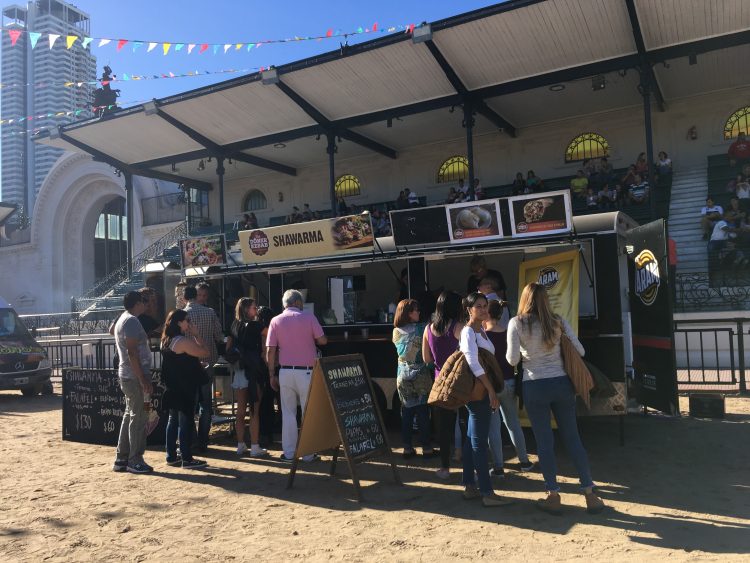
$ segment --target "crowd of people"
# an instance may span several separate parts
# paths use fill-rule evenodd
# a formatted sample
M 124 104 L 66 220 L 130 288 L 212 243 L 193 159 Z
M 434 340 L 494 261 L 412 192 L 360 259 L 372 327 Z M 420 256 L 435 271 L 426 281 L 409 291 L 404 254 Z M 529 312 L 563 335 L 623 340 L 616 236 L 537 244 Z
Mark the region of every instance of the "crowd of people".
M 583 348 L 567 322 L 552 313 L 544 286 L 531 283 L 522 292 L 517 315 L 511 318 L 502 273 L 488 268 L 483 256 L 472 258 L 466 298 L 452 291 L 442 291 L 433 310 L 421 311 L 417 300 L 401 299 L 394 315 L 392 340 L 398 356 L 396 383 L 402 411 L 403 457 L 409 459 L 417 454 L 412 442 L 412 426 L 416 417 L 422 456 L 430 458 L 437 454 L 432 445 L 430 418 L 435 416 L 440 459 L 437 479 L 449 479 L 451 459 L 461 459 L 463 495 L 467 500 L 479 499 L 486 508 L 510 504 L 512 499 L 495 494 L 493 484 L 505 476 L 500 424 L 507 426 L 523 473 L 541 468 L 548 496 L 538 502 L 538 508 L 557 515 L 561 507 L 550 416 L 553 411 L 562 439 L 576 467 L 589 512 L 600 512 L 604 505 L 594 492 L 586 454 L 577 431 L 574 389 L 564 370 L 560 353 L 560 340 L 565 334 L 582 355 Z M 236 422 L 237 456 L 269 458 L 269 451 L 262 446 L 264 398 L 278 394 L 281 417 L 281 462 L 293 462 L 298 438 L 297 408 L 306 409 L 308 389 L 319 347 L 326 347 L 327 338 L 315 315 L 305 311 L 301 292 L 288 289 L 282 297 L 284 311 L 277 315 L 246 296 L 237 301 L 234 318 L 226 339 L 215 311 L 208 306 L 209 285 L 185 288 L 186 307 L 170 311 L 161 330 L 163 413 L 167 417 L 165 464 L 190 469 L 206 467 L 207 461 L 195 458 L 192 451 L 207 452 L 212 411 L 212 368 L 218 357 L 218 346 L 224 341 L 223 356 L 234 365 L 233 386 L 237 402 Z M 140 474 L 154 471 L 144 458 L 153 384 L 151 380 L 151 357 L 145 325 L 150 298 L 144 291 L 126 293 L 123 312 L 112 328 L 119 357 L 118 376 L 126 401 L 113 471 Z M 482 387 L 481 396 L 458 411 L 436 408 L 429 410 L 427 396 L 445 361 L 458 347 Z M 522 393 L 538 448 L 539 466 L 530 460 L 517 412 L 517 396 Z M 450 451 L 457 429 L 461 438 L 453 456 Z M 248 409 L 250 447 L 245 443 Z M 301 461 L 312 462 L 317 456 L 309 454 Z

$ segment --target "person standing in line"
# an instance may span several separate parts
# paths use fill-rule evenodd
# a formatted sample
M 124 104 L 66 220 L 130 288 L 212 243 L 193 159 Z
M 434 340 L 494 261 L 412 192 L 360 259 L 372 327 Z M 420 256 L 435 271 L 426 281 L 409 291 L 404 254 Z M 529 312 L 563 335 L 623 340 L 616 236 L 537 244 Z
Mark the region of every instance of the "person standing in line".
M 568 322 L 552 312 L 544 285 L 530 282 L 523 290 L 519 304 L 518 315 L 511 320 L 508 327 L 506 360 L 512 365 L 517 365 L 523 356 L 523 391 L 524 403 L 532 426 L 538 449 L 538 454 L 547 492 L 546 498 L 538 501 L 536 506 L 541 510 L 558 516 L 561 512 L 560 486 L 557 481 L 557 471 L 554 449 L 554 439 L 550 419 L 550 410 L 554 415 L 562 439 L 579 475 L 581 489 L 584 493 L 588 512 L 594 514 L 601 512 L 604 508 L 604 503 L 593 491 L 594 486 L 586 452 L 579 436 L 577 425 L 575 392 L 571 381 L 565 372 L 560 347 L 563 331 L 582 356 L 585 351 Z
M 280 392 L 282 416 L 282 453 L 280 460 L 284 462 L 293 462 L 298 439 L 297 416 L 297 407 L 299 403 L 304 415 L 312 372 L 317 356 L 316 345 L 327 345 L 327 338 L 315 316 L 303 310 L 304 301 L 300 292 L 296 290 L 286 290 L 282 297 L 284 311 L 272 319 L 268 329 L 266 344 L 267 350 L 267 366 L 276 366 L 277 353 L 280 366 L 278 378 L 272 368 L 271 386 Z M 315 455 L 303 456 L 303 461 L 314 461 Z
M 166 464 L 172 466 L 180 466 L 186 469 L 193 469 L 205 467 L 207 463 L 192 456 L 192 443 L 194 431 L 194 417 L 198 385 L 203 376 L 203 369 L 199 358 L 208 354 L 208 349 L 189 320 L 188 313 L 183 310 L 175 309 L 168 314 L 161 339 L 162 367 L 162 382 L 166 387 L 162 400 L 162 407 L 169 415 L 166 430 Z M 177 455 L 177 440 L 179 434 L 180 456 Z
M 518 415 L 515 380 L 513 367 L 509 365 L 506 358 L 507 342 L 507 329 L 510 319 L 509 311 L 507 303 L 490 298 L 488 310 L 489 318 L 484 324 L 487 335 L 495 348 L 495 355 L 501 368 L 504 381 L 503 391 L 497 395 L 500 403 L 498 410 L 492 412 L 490 423 L 489 441 L 494 463 L 492 474 L 498 477 L 504 477 L 504 463 L 501 430 L 501 424 L 504 422 L 517 453 L 521 470 L 527 472 L 534 469 L 534 465 L 529 459 L 527 452 L 525 439 Z
M 476 379 L 475 385 L 480 384 L 484 386 L 484 398 L 468 402 L 466 406 L 469 413 L 467 439 L 464 443 L 462 456 L 463 468 L 462 480 L 464 487 L 463 497 L 468 500 L 481 497 L 483 505 L 487 507 L 505 506 L 513 502 L 495 494 L 490 480 L 487 455 L 490 418 L 492 411 L 498 408 L 499 402 L 491 380 L 479 360 L 481 347 L 494 355 L 495 350 L 482 325 L 488 319 L 488 302 L 484 295 L 478 292 L 473 292 L 462 302 L 469 320 L 460 335 L 459 347 Z
M 148 415 L 146 405 L 149 401 L 154 388 L 151 382 L 151 355 L 148 344 L 148 337 L 137 317 L 145 311 L 148 298 L 136 291 L 129 291 L 123 298 L 124 312 L 117 321 L 114 328 L 115 343 L 120 360 L 118 368 L 119 384 L 125 396 L 125 406 L 113 468 L 115 472 L 127 472 L 137 474 L 151 473 L 154 469 L 145 462 L 143 456 L 146 445 L 146 423 Z
M 269 452 L 260 446 L 259 438 L 260 430 L 260 414 L 259 410 L 262 392 L 268 378 L 268 372 L 262 354 L 261 334 L 264 326 L 257 320 L 257 306 L 254 299 L 243 297 L 236 304 L 234 320 L 231 327 L 230 340 L 227 344 L 228 349 L 235 347 L 239 352 L 242 368 L 236 371 L 232 385 L 235 390 L 237 405 L 235 430 L 237 439 L 237 455 L 242 455 L 248 450 L 245 440 L 245 417 L 248 404 L 251 412 L 250 431 L 251 446 L 250 456 L 254 458 L 267 457 Z
M 207 306 L 210 286 L 204 282 L 195 287 L 186 287 L 184 295 L 187 305 L 184 309 L 188 314 L 191 323 L 195 328 L 208 350 L 208 355 L 201 358 L 202 363 L 207 364 L 206 370 L 210 381 L 199 388 L 199 404 L 200 408 L 198 428 L 197 447 L 198 451 L 205 452 L 208 446 L 213 410 L 212 384 L 214 373 L 214 365 L 218 358 L 216 343 L 223 340 L 223 335 L 221 323 L 215 311 Z
M 427 374 L 423 364 L 422 347 L 424 325 L 419 322 L 420 312 L 418 301 L 411 299 L 403 299 L 398 303 L 394 317 L 392 339 L 398 356 L 397 371 L 397 389 L 401 405 L 401 428 L 403 447 L 403 456 L 406 460 L 415 456 L 416 452 L 412 445 L 412 433 L 414 417 L 416 416 L 423 456 L 432 457 L 435 453 L 430 444 L 430 425 L 427 401 L 432 384 L 432 376 Z
M 462 299 L 460 295 L 452 291 L 443 291 L 438 298 L 432 322 L 426 327 L 423 333 L 422 352 L 424 363 L 435 365 L 434 376 L 436 380 L 446 360 L 458 349 L 460 334 L 464 326 L 461 321 L 462 311 Z M 450 476 L 450 464 L 451 442 L 454 436 L 454 429 L 456 425 L 457 414 L 456 410 L 434 407 L 433 414 L 437 420 L 438 432 L 438 442 L 441 460 L 441 468 L 436 471 L 438 479 L 447 480 Z
M 276 413 L 275 405 L 280 403 L 280 398 L 277 390 L 273 389 L 270 384 L 270 375 L 278 375 L 278 356 L 277 354 L 276 365 L 267 367 L 269 375 L 269 379 L 262 391 L 260 407 L 260 419 L 259 423 L 261 439 L 261 445 L 268 448 L 274 441 L 275 412 Z M 257 312 L 257 318 L 261 325 L 261 333 L 262 357 L 265 363 L 267 356 L 267 348 L 266 344 L 267 340 L 268 330 L 271 321 L 275 315 L 272 309 L 263 305 Z

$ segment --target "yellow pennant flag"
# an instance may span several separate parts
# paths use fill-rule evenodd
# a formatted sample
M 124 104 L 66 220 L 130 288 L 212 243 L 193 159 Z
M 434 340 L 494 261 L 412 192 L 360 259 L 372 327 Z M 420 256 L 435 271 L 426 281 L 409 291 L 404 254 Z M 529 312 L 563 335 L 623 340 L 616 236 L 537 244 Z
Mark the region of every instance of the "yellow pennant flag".
M 245 44 L 241 43 L 237 43 L 235 46 L 236 51 L 237 50 L 240 50 L 243 46 Z
M 71 49 L 71 48 L 75 42 L 79 39 L 79 37 L 74 35 L 68 35 L 66 39 L 67 49 Z
M 167 55 L 170 49 L 172 44 L 170 43 L 163 43 L 163 54 L 166 55 Z

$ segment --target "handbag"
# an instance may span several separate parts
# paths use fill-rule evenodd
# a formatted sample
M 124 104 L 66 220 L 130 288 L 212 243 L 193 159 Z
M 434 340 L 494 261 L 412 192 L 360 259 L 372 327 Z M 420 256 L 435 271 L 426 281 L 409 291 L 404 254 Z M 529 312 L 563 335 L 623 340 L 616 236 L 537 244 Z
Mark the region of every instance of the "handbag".
M 568 336 L 564 332 L 561 334 L 560 347 L 564 369 L 571 381 L 575 390 L 575 394 L 580 396 L 587 408 L 590 408 L 590 393 L 594 386 L 593 378 L 585 363 Z

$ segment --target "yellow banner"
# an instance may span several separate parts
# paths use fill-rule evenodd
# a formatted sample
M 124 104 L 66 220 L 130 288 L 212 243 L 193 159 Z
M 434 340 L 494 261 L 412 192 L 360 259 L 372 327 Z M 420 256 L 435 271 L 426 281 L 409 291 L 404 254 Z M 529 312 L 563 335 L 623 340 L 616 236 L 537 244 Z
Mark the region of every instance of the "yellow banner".
M 576 334 L 578 333 L 579 293 L 579 250 L 574 250 L 545 256 L 537 259 L 521 262 L 519 269 L 519 299 L 524 287 L 529 283 L 534 282 L 542 284 L 547 290 L 551 306 L 553 311 L 568 321 Z
M 294 260 L 352 253 L 370 252 L 374 245 L 373 232 L 369 215 L 352 215 L 343 217 L 238 232 L 243 261 L 247 264 L 275 261 Z

